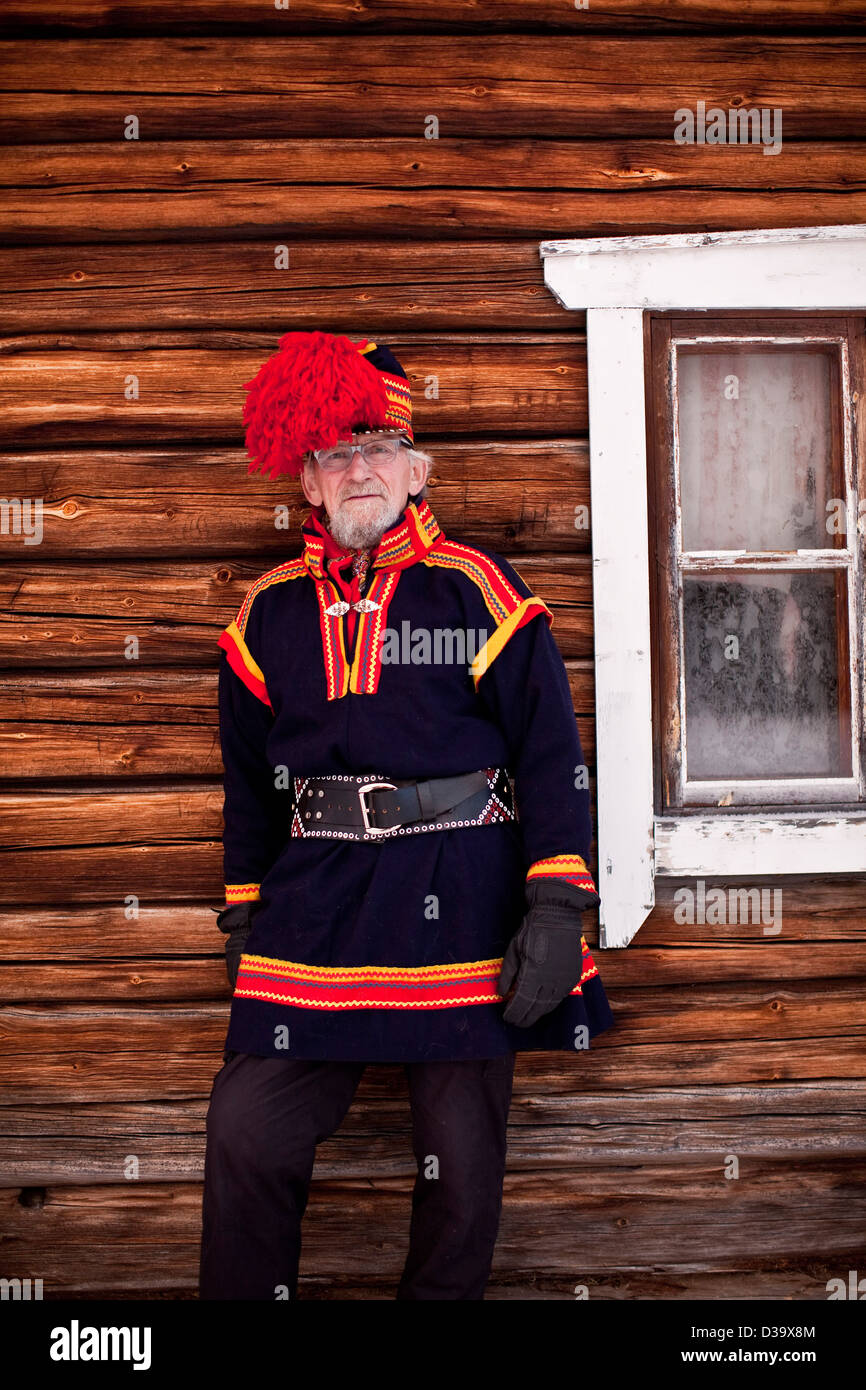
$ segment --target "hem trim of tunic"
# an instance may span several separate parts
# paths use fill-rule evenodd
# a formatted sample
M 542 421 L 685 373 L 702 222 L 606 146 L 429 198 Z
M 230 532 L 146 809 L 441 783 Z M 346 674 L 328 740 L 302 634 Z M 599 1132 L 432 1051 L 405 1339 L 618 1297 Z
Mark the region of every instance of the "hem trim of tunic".
M 496 986 L 504 958 L 417 967 L 370 966 L 352 967 L 322 967 L 245 953 L 241 956 L 234 996 L 315 1009 L 379 1008 L 394 1009 L 431 1009 L 504 1002 Z M 582 974 L 569 996 L 581 996 L 583 983 L 599 974 L 585 939 L 582 935 Z

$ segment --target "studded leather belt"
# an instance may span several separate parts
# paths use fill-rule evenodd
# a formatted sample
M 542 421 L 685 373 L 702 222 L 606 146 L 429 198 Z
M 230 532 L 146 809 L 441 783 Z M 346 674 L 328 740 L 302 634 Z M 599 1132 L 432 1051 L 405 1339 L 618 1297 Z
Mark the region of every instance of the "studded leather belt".
M 294 804 L 291 819 L 290 836 L 352 839 L 376 842 L 386 838 L 453 827 L 496 824 L 517 819 L 512 787 L 506 768 L 492 767 L 457 776 L 422 780 L 389 780 L 381 774 L 293 777 Z

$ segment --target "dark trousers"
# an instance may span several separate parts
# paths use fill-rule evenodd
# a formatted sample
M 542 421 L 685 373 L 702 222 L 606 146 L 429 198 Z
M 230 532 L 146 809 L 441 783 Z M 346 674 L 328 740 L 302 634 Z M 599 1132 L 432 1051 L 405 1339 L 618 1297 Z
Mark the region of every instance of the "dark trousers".
M 268 1300 L 296 1296 L 302 1223 L 318 1143 L 336 1132 L 350 1105 L 367 1063 L 292 1060 L 229 1052 L 214 1081 L 208 1110 L 199 1293 L 201 1299 Z M 404 1064 L 409 1086 L 413 1151 L 419 1167 L 412 1198 L 409 1251 L 396 1296 L 400 1299 L 484 1299 L 500 1218 L 506 1155 L 506 1125 L 512 1090 L 515 1053 L 494 1059 Z

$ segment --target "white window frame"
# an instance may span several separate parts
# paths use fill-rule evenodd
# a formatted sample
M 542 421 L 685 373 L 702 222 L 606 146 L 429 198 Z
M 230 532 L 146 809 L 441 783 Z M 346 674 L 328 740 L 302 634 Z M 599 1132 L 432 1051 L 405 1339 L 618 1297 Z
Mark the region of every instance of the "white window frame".
M 655 905 L 654 876 L 838 874 L 866 873 L 866 811 L 835 812 L 809 808 L 798 812 L 736 811 L 655 815 L 653 795 L 653 732 L 651 687 L 644 318 L 647 311 L 812 310 L 866 312 L 866 229 L 860 224 L 727 232 L 546 241 L 539 246 L 547 286 L 564 308 L 586 310 L 589 416 L 597 771 L 597 825 L 601 948 L 627 946 Z M 863 704 L 863 670 L 855 668 L 853 675 Z M 863 651 L 866 634 L 861 630 L 855 650 Z

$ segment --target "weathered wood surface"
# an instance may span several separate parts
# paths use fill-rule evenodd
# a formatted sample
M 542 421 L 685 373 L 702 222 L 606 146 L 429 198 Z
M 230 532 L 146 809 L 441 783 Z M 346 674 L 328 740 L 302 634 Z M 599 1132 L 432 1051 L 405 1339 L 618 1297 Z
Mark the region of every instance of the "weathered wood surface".
M 865 1174 L 863 1157 L 780 1160 L 760 1158 L 743 1162 L 739 1181 L 725 1180 L 723 1154 L 712 1160 L 679 1166 L 652 1163 L 594 1169 L 593 1173 L 558 1171 L 555 1184 L 544 1171 L 509 1173 L 505 1178 L 503 1211 L 495 1263 L 501 1270 L 541 1269 L 581 1283 L 586 1277 L 685 1264 L 693 1270 L 717 1269 L 721 1250 L 726 1268 L 764 1268 L 774 1259 L 803 1260 L 804 1249 L 820 1260 L 841 1262 L 844 1269 L 865 1249 L 858 1202 Z M 202 1195 L 198 1184 L 128 1182 L 121 1184 L 35 1188 L 31 1204 L 21 1204 L 16 1189 L 0 1189 L 0 1222 L 7 1233 L 5 1248 L 9 1273 L 35 1265 L 48 1286 L 98 1287 L 108 1268 L 114 1287 L 196 1282 Z M 305 1221 L 304 1274 L 395 1278 L 406 1255 L 412 1176 L 314 1182 Z M 158 1272 L 148 1267 L 148 1253 L 160 1250 Z
M 738 988 L 731 991 L 730 1009 L 735 1016 L 742 993 L 751 981 L 821 981 L 834 998 L 843 980 L 856 980 L 866 973 L 866 943 L 846 942 L 844 952 L 835 944 L 790 943 L 760 936 L 761 927 L 755 923 L 755 943 L 715 949 L 693 948 L 597 951 L 597 962 L 606 988 L 637 987 L 651 978 L 654 985 L 666 991 L 678 985 L 691 990 L 723 979 Z M 59 971 L 53 963 L 11 962 L 4 966 L 1 997 L 4 1003 L 109 999 L 117 1002 L 212 999 L 228 994 L 224 963 L 217 955 L 225 941 L 214 925 L 213 956 L 162 959 L 152 954 L 119 962 L 99 960 L 67 961 Z M 823 1006 L 817 1002 L 810 1008 L 786 1007 L 780 999 L 773 1003 L 771 1012 L 787 1019 L 791 1012 L 800 1031 L 821 1014 Z M 612 1035 L 599 1038 L 598 1046 L 616 1048 L 620 1040 Z M 866 1048 L 860 1043 L 860 1064 L 866 1076 Z M 734 1024 L 724 1034 L 729 1037 Z
M 776 976 L 768 982 L 760 957 L 754 981 L 741 978 L 759 952 L 754 946 L 737 948 L 745 963 L 741 971 L 729 968 L 730 955 L 720 948 L 703 950 L 704 970 L 686 990 L 661 978 L 646 986 L 647 973 L 639 954 L 631 969 L 623 971 L 616 962 L 625 952 L 604 953 L 592 947 L 617 1008 L 616 1048 L 642 1043 L 678 1043 L 697 1040 L 724 1041 L 735 1033 L 744 1040 L 802 1038 L 804 1016 L 809 1018 L 810 1044 L 832 1056 L 835 1037 L 866 1035 L 866 985 L 856 976 L 857 952 L 849 979 L 834 975 L 834 990 L 817 999 L 810 978 L 802 974 L 803 948 L 788 944 L 776 946 L 773 961 Z M 0 1047 L 7 1060 L 14 1056 L 31 1058 L 36 1083 L 41 1061 L 65 1054 L 106 1053 L 121 1067 L 124 1061 L 150 1056 L 154 1065 L 161 1054 L 219 1052 L 226 1033 L 225 1005 L 171 1006 L 167 1005 L 69 1006 L 4 1003 L 0 1011 Z M 201 957 L 183 963 L 206 973 L 212 984 L 212 961 Z M 165 969 L 168 976 L 178 976 L 174 961 L 155 960 L 143 969 Z M 222 952 L 224 938 L 212 925 L 210 951 Z M 814 979 L 827 978 L 826 957 L 818 962 Z M 130 967 L 105 966 L 116 979 Z M 13 993 L 16 970 L 11 964 L 3 972 L 12 978 Z M 669 1006 L 676 999 L 675 1017 Z
M 767 158 L 761 145 L 694 146 L 673 144 L 673 105 L 666 141 L 609 142 L 441 140 L 221 141 L 107 142 L 82 145 L 10 147 L 0 194 L 0 242 L 34 243 L 23 263 L 38 266 L 40 248 L 77 260 L 77 278 L 64 277 L 67 296 L 92 314 L 106 296 L 93 295 L 87 245 L 75 258 L 76 243 L 92 242 L 223 241 L 228 210 L 240 238 L 272 237 L 246 257 L 229 283 L 220 276 L 214 316 L 248 323 L 259 305 L 238 303 L 241 284 L 255 274 L 260 294 L 268 282 L 302 290 L 308 247 L 289 244 L 289 267 L 275 270 L 275 247 L 290 239 L 353 234 L 387 241 L 396 217 L 415 219 L 415 255 L 423 255 L 424 238 L 460 238 L 460 260 L 471 254 L 464 242 L 474 237 L 556 236 L 674 230 L 691 215 L 692 224 L 709 227 L 785 226 L 862 220 L 865 206 L 863 144 L 790 143 L 780 156 Z M 118 293 L 150 259 L 146 243 L 135 253 L 126 247 L 104 248 L 125 258 L 106 304 L 122 302 L 129 322 L 133 307 L 148 303 L 155 287 L 131 295 Z M 264 302 L 272 322 L 279 322 L 279 296 L 273 289 Z M 440 274 L 433 284 L 434 304 L 449 287 Z M 611 195 L 626 192 L 611 225 Z M 22 321 L 28 302 L 25 297 L 8 322 Z M 385 249 L 392 259 L 405 248 L 402 241 Z M 344 274 L 355 276 L 354 255 Z M 702 191 L 697 209 L 690 193 Z M 159 260 L 171 249 L 160 246 Z
M 782 107 L 789 139 L 854 139 L 866 137 L 866 90 L 862 82 L 864 40 L 859 37 L 667 37 L 663 38 L 556 36 L 490 34 L 482 45 L 468 44 L 462 35 L 383 36 L 372 43 L 365 36 L 172 38 L 10 40 L 0 43 L 0 83 L 5 90 L 0 117 L 0 140 L 29 143 L 123 138 L 124 118 L 131 112 L 139 118 L 145 139 L 267 138 L 378 135 L 424 137 L 426 119 L 433 112 L 447 137 L 544 138 L 672 138 L 675 110 L 704 99 L 708 105 Z M 622 228 L 627 209 L 602 199 L 595 212 Z M 754 219 L 756 203 L 741 194 L 726 194 L 730 216 L 741 201 Z M 412 233 L 434 232 L 427 209 Z M 406 218 L 408 207 L 392 207 L 391 225 Z M 556 204 L 548 199 L 546 223 L 551 230 Z M 450 193 L 442 202 L 438 221 L 448 217 Z M 708 216 L 692 204 L 688 218 Z M 383 84 L 383 69 L 399 76 Z M 228 207 L 227 220 L 240 224 Z
M 249 460 L 244 448 L 184 448 L 50 450 L 2 455 L 4 497 L 41 500 L 41 537 L 37 548 L 25 539 L 26 512 L 15 530 L 14 512 L 0 536 L 0 556 L 19 560 L 28 573 L 48 557 L 95 558 L 146 556 L 236 555 L 247 551 L 261 572 L 302 549 L 300 527 L 309 509 L 296 479 L 271 479 L 248 472 Z M 559 438 L 446 441 L 424 437 L 418 428 L 416 439 L 435 459 L 429 485 L 429 500 L 445 533 L 502 552 L 589 552 L 590 512 L 588 455 L 585 440 Z M 0 585 L 8 595 L 11 571 L 0 571 Z M 573 346 L 572 361 L 583 358 L 582 346 Z
M 245 395 L 244 385 L 277 347 L 277 340 L 253 351 L 162 347 L 155 334 L 152 345 L 136 347 L 119 339 L 107 350 L 28 351 L 22 343 L 0 356 L 0 440 L 23 442 L 88 440 L 123 442 L 152 439 L 243 440 L 241 418 Z M 552 341 L 525 335 L 506 342 L 499 336 L 451 339 L 394 338 L 388 342 L 404 367 L 413 389 L 413 426 L 420 441 L 438 434 L 507 434 L 509 418 L 515 433 L 548 437 L 586 432 L 587 425 L 585 355 L 568 335 Z M 438 398 L 424 398 L 431 378 L 437 378 Z M 132 377 L 138 397 L 126 399 Z
M 127 919 L 122 903 L 63 904 L 56 906 L 8 906 L 0 912 L 0 961 L 122 959 L 147 955 L 168 956 L 200 955 L 215 948 L 214 915 L 209 906 L 185 900 L 174 903 L 162 899 L 140 904 L 138 919 Z M 765 935 L 751 918 L 727 913 L 728 920 L 708 923 L 682 921 L 678 880 L 658 879 L 656 886 L 656 905 L 628 950 L 694 948 L 713 952 L 720 946 L 765 944 L 822 942 L 835 947 L 839 958 L 843 958 L 850 942 L 866 942 L 866 882 L 861 878 L 829 877 L 817 882 L 800 876 L 772 881 L 782 894 L 782 931 Z M 728 895 L 739 888 L 739 882 L 707 875 L 706 891 L 719 887 Z M 593 945 L 597 942 L 596 913 L 587 912 L 584 917 L 587 939 Z M 610 952 L 612 960 L 623 953 Z
M 746 1159 L 863 1156 L 866 1082 L 808 1082 L 785 1086 L 689 1088 L 565 1095 L 527 1089 L 519 1059 L 509 1117 L 508 1170 L 534 1170 L 543 1155 L 545 1166 L 589 1173 L 598 1166 L 633 1165 L 638 1153 L 644 1162 L 689 1164 L 732 1152 Z M 0 1110 L 0 1186 L 109 1183 L 123 1179 L 124 1163 L 132 1150 L 138 1162 L 140 1180 L 147 1182 L 202 1181 L 205 1119 L 211 1082 L 206 1076 L 201 1098 L 180 1101 L 102 1102 L 10 1105 Z M 405 1072 L 396 1066 L 369 1066 L 340 1129 L 317 1148 L 315 1178 L 363 1177 L 368 1171 L 379 1177 L 413 1172 L 413 1160 L 407 1141 L 411 1128 Z
M 214 915 L 223 893 L 215 639 L 254 578 L 299 548 L 300 495 L 295 485 L 247 476 L 240 418 L 244 384 L 288 328 L 324 328 L 388 341 L 412 375 L 419 442 L 436 457 L 430 500 L 445 529 L 506 555 L 553 608 L 588 763 L 595 765 L 590 531 L 573 523 L 589 500 L 584 316 L 565 311 L 545 288 L 537 240 L 557 236 L 866 221 L 863 0 L 720 0 L 591 0 L 590 11 L 558 3 L 297 0 L 282 14 L 251 0 L 151 0 L 10 0 L 0 15 L 0 136 L 12 141 L 0 185 L 0 390 L 4 496 L 45 498 L 44 536 L 38 548 L 0 530 L 0 776 L 0 1055 L 0 1224 L 4 1276 L 40 1274 L 47 1295 L 194 1296 L 198 1272 L 204 1120 L 228 1020 L 230 994 Z M 829 1278 L 866 1264 L 862 1217 L 866 1149 L 866 878 L 794 878 L 760 884 L 782 892 L 780 933 L 757 921 L 679 922 L 675 881 L 657 880 L 657 905 L 628 951 L 598 951 L 597 912 L 583 918 L 618 1024 L 581 1055 L 521 1053 L 517 1062 L 502 1229 L 488 1299 L 571 1299 L 582 1282 L 594 1298 L 822 1299 Z M 305 1233 L 300 1298 L 392 1299 L 405 1250 L 413 1172 L 406 1077 L 401 1066 L 369 1066 L 341 1130 L 319 1148 Z M 673 145 L 674 111 L 706 105 L 783 107 L 784 151 Z M 127 372 L 141 375 L 140 400 L 123 400 Z M 141 118 L 141 140 L 122 139 L 127 112 Z M 125 634 L 142 637 L 138 662 L 123 659 Z M 273 507 L 290 506 L 289 530 L 276 530 Z M 141 1161 L 137 1183 L 122 1176 L 130 1153 Z M 440 375 L 439 400 L 423 396 L 429 373 Z M 440 119 L 440 140 L 423 138 L 429 113 Z M 140 896 L 138 920 L 123 915 L 127 894 Z M 723 1177 L 729 1154 L 742 1164 L 736 1183 Z M 274 268 L 276 244 L 289 246 L 289 267 Z
M 391 236 L 396 221 L 413 220 L 414 240 L 451 238 L 457 246 L 474 237 L 550 237 L 644 235 L 694 231 L 715 231 L 859 223 L 866 220 L 866 194 L 859 191 L 703 191 L 697 200 L 693 190 L 652 189 L 630 195 L 614 208 L 608 194 L 595 192 L 556 194 L 532 192 L 401 190 L 392 193 L 360 188 L 338 189 L 316 184 L 293 187 L 291 200 L 282 190 L 238 200 L 238 238 L 271 235 L 277 245 L 292 247 L 286 239 L 314 237 L 331 228 L 376 241 Z M 201 241 L 223 238 L 226 224 L 208 196 L 169 203 L 163 194 L 152 194 L 141 218 L 130 224 L 130 200 L 119 198 L 70 227 L 61 208 L 37 219 L 32 216 L 30 196 L 10 197 L 5 206 L 0 242 L 89 243 L 100 230 L 106 241 L 156 241 L 164 236 Z M 744 157 L 755 159 L 763 156 L 757 148 Z M 147 225 L 155 220 L 160 224 L 150 232 Z
M 0 275 L 14 278 L 16 293 L 0 297 L 0 332 L 57 335 L 58 329 L 116 330 L 209 329 L 200 344 L 213 343 L 212 333 L 232 329 L 243 343 L 245 332 L 286 332 L 288 314 L 295 329 L 315 329 L 327 322 L 330 331 L 375 337 L 380 328 L 388 343 L 395 332 L 506 329 L 523 333 L 550 328 L 573 332 L 580 318 L 562 307 L 545 288 L 537 240 L 462 241 L 458 255 L 450 242 L 322 240 L 317 237 L 292 244 L 287 268 L 275 269 L 274 241 L 157 242 L 135 249 L 127 245 L 102 244 L 0 247 Z M 55 146 L 37 147 L 44 154 Z
M 172 214 L 147 201 L 133 214 L 138 194 L 160 194 L 167 206 L 175 195 L 208 195 L 204 213 L 211 220 L 222 206 L 220 196 L 230 188 L 236 196 L 260 196 L 301 185 L 345 186 L 356 194 L 362 171 L 364 188 L 432 188 L 619 192 L 664 187 L 684 189 L 863 189 L 866 182 L 862 141 L 802 140 L 785 147 L 785 157 L 768 157 L 756 146 L 675 144 L 668 135 L 665 139 L 569 140 L 441 138 L 421 141 L 404 137 L 272 139 L 187 139 L 167 141 L 60 143 L 10 146 L 3 155 L 3 189 L 31 189 L 29 206 L 45 210 L 86 196 L 99 208 L 102 198 L 122 193 L 131 230 L 147 206 L 167 220 L 153 225 L 169 231 Z M 346 248 L 384 284 L 399 283 L 411 246 L 358 246 Z M 136 274 L 128 249 L 94 244 L 81 250 L 127 279 Z M 80 250 L 21 248 L 16 254 L 35 270 L 73 258 L 81 262 Z M 236 260 L 238 273 L 250 277 L 256 268 L 242 243 L 223 242 L 218 254 Z M 209 251 L 193 262 L 205 288 L 222 267 Z M 437 266 L 437 257 L 454 256 L 454 246 L 436 248 L 435 244 L 416 248 L 420 265 Z M 158 248 L 152 270 L 178 262 L 178 248 L 169 244 Z M 273 245 L 264 243 L 260 278 L 286 275 L 273 269 Z M 537 244 L 508 241 L 501 245 L 506 253 L 538 256 Z M 493 264 L 496 247 L 485 241 L 476 249 L 483 260 L 476 273 Z M 337 243 L 297 248 L 308 256 L 335 254 Z M 564 311 L 553 303 L 537 307 L 561 319 Z M 81 295 L 90 278 L 67 286 Z M 138 267 L 139 283 L 149 284 L 151 277 Z
M 29 566 L 24 584 L 41 589 L 38 611 L 51 617 L 36 616 L 15 598 L 15 611 L 0 615 L 0 667 L 78 666 L 99 664 L 120 667 L 131 662 L 125 655 L 127 638 L 138 638 L 137 665 L 218 665 L 217 637 L 238 611 L 248 586 L 267 566 L 254 566 L 223 563 L 218 570 L 203 563 L 157 562 L 128 566 Z M 551 558 L 522 556 L 517 567 L 525 580 L 552 608 L 554 637 L 564 658 L 590 658 L 592 651 L 591 569 L 588 557 Z
M 4 670 L 0 686 L 0 720 L 10 723 L 49 720 L 79 726 L 74 732 L 87 736 L 85 725 L 106 721 L 116 728 L 126 725 L 181 725 L 192 737 L 200 726 L 217 727 L 217 669 L 162 667 L 138 671 L 98 669 L 90 671 L 40 672 Z M 591 735 L 594 722 L 592 695 L 594 674 L 590 660 L 565 662 L 581 730 Z
M 0 724 L 0 766 L 4 778 L 25 781 L 29 779 L 127 778 L 222 775 L 222 765 L 217 730 L 203 726 L 153 725 L 94 724 L 72 728 L 61 723 L 21 722 Z M 589 767 L 595 763 L 594 721 L 586 718 L 577 720 L 583 755 Z
M 664 1300 L 703 1301 L 738 1300 L 777 1302 L 781 1300 L 827 1301 L 830 1280 L 839 1278 L 839 1261 L 814 1258 L 751 1260 L 743 1270 L 695 1271 L 692 1265 L 656 1265 L 650 1270 L 616 1270 L 607 1275 L 595 1273 L 579 1280 L 525 1264 L 515 1270 L 494 1266 L 484 1301 L 573 1301 L 586 1290 L 593 1301 Z M 303 1273 L 299 1279 L 297 1301 L 394 1301 L 399 1275 L 387 1279 Z M 133 1284 L 119 1289 L 100 1287 L 100 1281 L 110 1277 L 111 1265 L 105 1264 L 92 1275 L 95 1280 L 81 1296 L 122 1303 L 129 1300 L 196 1300 L 195 1281 L 182 1283 L 179 1275 L 161 1287 L 143 1289 Z M 44 1301 L 65 1300 L 70 1296 L 64 1289 L 44 1290 Z M 305 1256 L 304 1271 L 311 1263 Z
M 181 8 L 172 0 L 58 0 L 47 9 L 43 0 L 6 0 L 0 15 L 0 31 L 14 33 L 19 26 L 86 31 L 115 30 L 205 32 L 208 26 L 243 28 L 278 34 L 291 33 L 297 25 L 308 33 L 312 28 L 366 31 L 372 35 L 410 27 L 415 33 L 446 29 L 488 33 L 498 30 L 560 30 L 581 33 L 603 28 L 613 32 L 718 29 L 729 27 L 771 26 L 773 30 L 806 27 L 827 31 L 831 24 L 849 26 L 866 24 L 866 8 L 861 0 L 832 0 L 832 11 L 823 0 L 680 0 L 595 0 L 584 10 L 558 0 L 478 0 L 364 0 L 292 0 L 289 8 L 273 13 L 256 0 L 187 0 Z
M 679 1087 L 725 1085 L 755 1086 L 772 1082 L 865 1080 L 866 1072 L 862 1035 L 819 1039 L 814 1043 L 784 1039 L 687 1041 L 671 1044 L 636 1043 L 619 1047 L 605 1046 L 603 1035 L 593 1043 L 592 1059 L 582 1058 L 579 1080 L 566 1070 L 566 1055 L 558 1065 L 561 1085 L 596 1095 L 620 1087 L 638 1092 L 676 1082 Z M 104 1100 L 125 1101 L 153 1098 L 155 1089 L 162 1099 L 179 1099 L 206 1094 L 221 1060 L 221 1045 L 200 1054 L 123 1055 L 121 1060 L 84 1052 L 72 1056 L 50 1055 L 35 1063 L 33 1059 L 13 1056 L 3 1062 L 3 1097 L 6 1104 Z M 557 1083 L 546 1075 L 537 1079 L 538 1085 L 550 1091 Z M 225 980 L 224 964 L 213 962 L 213 977 Z

